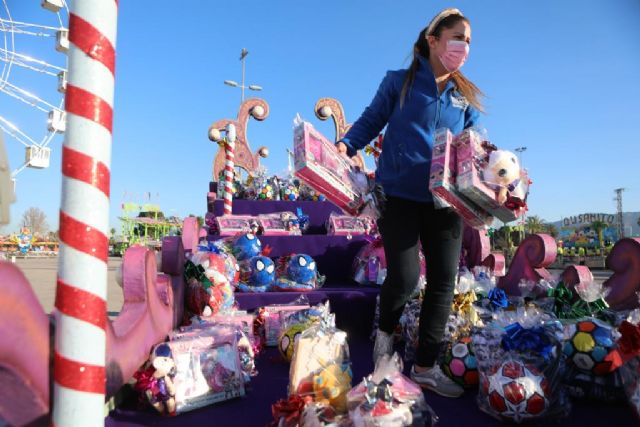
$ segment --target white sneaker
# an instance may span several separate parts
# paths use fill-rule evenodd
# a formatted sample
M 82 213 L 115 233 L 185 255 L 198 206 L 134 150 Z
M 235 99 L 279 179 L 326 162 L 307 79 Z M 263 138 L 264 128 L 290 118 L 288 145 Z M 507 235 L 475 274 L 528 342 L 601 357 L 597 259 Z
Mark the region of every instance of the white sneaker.
M 436 364 L 431 368 L 419 373 L 415 371 L 415 365 L 411 368 L 410 376 L 412 380 L 422 387 L 430 390 L 442 396 L 455 398 L 459 397 L 464 393 L 464 389 L 444 374 L 438 364 Z
M 394 339 L 392 335 L 378 329 L 376 335 L 373 353 L 373 359 L 374 365 L 377 364 L 378 360 L 384 355 L 392 356 L 393 352 L 393 347 Z

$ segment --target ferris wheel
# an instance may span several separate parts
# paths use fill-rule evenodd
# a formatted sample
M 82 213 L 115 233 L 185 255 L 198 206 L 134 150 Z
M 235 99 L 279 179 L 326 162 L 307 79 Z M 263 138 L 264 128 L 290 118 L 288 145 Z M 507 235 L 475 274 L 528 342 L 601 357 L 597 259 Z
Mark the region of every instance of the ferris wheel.
M 22 0 L 0 0 L 0 128 L 7 136 L 7 152 L 17 151 L 8 141 L 12 140 L 24 146 L 25 157 L 16 163 L 20 165 L 12 171 L 11 176 L 15 182 L 15 176 L 28 167 L 40 169 L 48 167 L 51 150 L 49 146 L 56 135 L 64 133 L 65 129 L 64 96 L 67 80 L 67 53 L 69 48 L 68 25 L 68 8 L 65 0 L 41 0 L 42 9 L 28 5 Z

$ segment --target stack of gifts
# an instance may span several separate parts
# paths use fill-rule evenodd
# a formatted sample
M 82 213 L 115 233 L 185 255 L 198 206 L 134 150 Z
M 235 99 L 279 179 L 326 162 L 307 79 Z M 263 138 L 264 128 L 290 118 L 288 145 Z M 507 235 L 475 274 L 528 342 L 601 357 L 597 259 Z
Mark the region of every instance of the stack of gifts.
M 433 148 L 429 183 L 429 187 L 440 203 L 449 206 L 458 212 L 469 225 L 475 228 L 483 228 L 492 222 L 494 216 L 505 222 L 514 221 L 526 211 L 526 199 L 530 182 L 526 171 L 522 170 L 515 155 L 507 151 L 499 150 L 484 140 L 476 130 L 468 129 L 454 137 L 447 128 L 436 129 Z

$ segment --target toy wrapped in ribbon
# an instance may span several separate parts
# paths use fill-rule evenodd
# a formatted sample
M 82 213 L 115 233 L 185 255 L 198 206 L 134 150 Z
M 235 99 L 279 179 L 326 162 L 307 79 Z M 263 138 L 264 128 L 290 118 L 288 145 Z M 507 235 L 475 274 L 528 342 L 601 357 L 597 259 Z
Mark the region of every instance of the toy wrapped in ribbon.
M 316 306 L 294 311 L 279 311 L 279 332 L 277 343 L 280 353 L 286 361 L 291 361 L 297 341 L 303 332 L 314 325 L 318 324 L 330 314 L 329 301 L 317 304 Z
M 289 395 L 311 396 L 314 401 L 330 405 L 339 414 L 346 413 L 346 394 L 351 388 L 351 382 L 352 378 L 346 332 L 336 329 L 333 315 L 329 315 L 319 323 L 305 330 L 296 343 L 290 368 Z
M 186 307 L 184 323 L 190 323 L 192 316 L 201 317 L 208 317 L 215 314 L 232 310 L 235 303 L 233 288 L 228 279 L 227 264 L 224 256 L 210 252 L 196 252 L 185 264 L 184 275 L 187 286 L 185 292 L 185 303 Z
M 324 285 L 325 277 L 320 274 L 317 269 L 316 263 L 310 255 L 302 254 L 293 254 L 280 257 L 277 262 L 277 275 L 278 277 L 273 285 L 273 290 L 284 292 L 306 292 L 314 290 Z
M 402 363 L 397 353 L 392 356 L 385 355 L 377 363 L 374 372 L 364 379 L 347 394 L 347 403 L 350 416 L 354 426 L 362 427 L 403 426 L 425 426 L 429 427 L 435 424 L 438 418 L 425 401 L 421 388 L 401 373 Z
M 134 375 L 135 382 L 134 389 L 144 395 L 149 403 L 161 414 L 175 416 L 176 414 L 176 388 L 174 384 L 174 380 L 176 373 L 176 368 L 171 349 L 167 343 L 160 343 L 153 348 L 148 362 L 139 370 Z
M 495 320 L 482 328 L 474 328 L 472 341 L 479 372 L 479 385 L 478 404 L 481 410 L 496 418 L 520 423 L 540 419 L 550 419 L 566 416 L 570 410 L 569 401 L 561 384 L 562 354 L 562 326 L 541 310 L 531 307 L 519 307 L 515 311 L 497 313 Z

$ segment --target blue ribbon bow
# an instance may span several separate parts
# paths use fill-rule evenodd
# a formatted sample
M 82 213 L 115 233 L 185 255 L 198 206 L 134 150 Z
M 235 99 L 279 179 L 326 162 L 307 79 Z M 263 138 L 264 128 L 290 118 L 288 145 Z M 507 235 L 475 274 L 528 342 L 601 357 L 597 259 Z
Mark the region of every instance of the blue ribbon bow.
M 495 308 L 504 308 L 508 307 L 509 303 L 507 296 L 504 290 L 496 287 L 490 290 L 488 294 L 488 298 L 492 307 Z
M 523 353 L 539 353 L 545 360 L 549 360 L 552 351 L 554 347 L 545 330 L 543 327 L 524 328 L 517 322 L 505 327 L 506 334 L 502 338 L 501 344 L 504 349 L 508 351 L 517 351 Z

